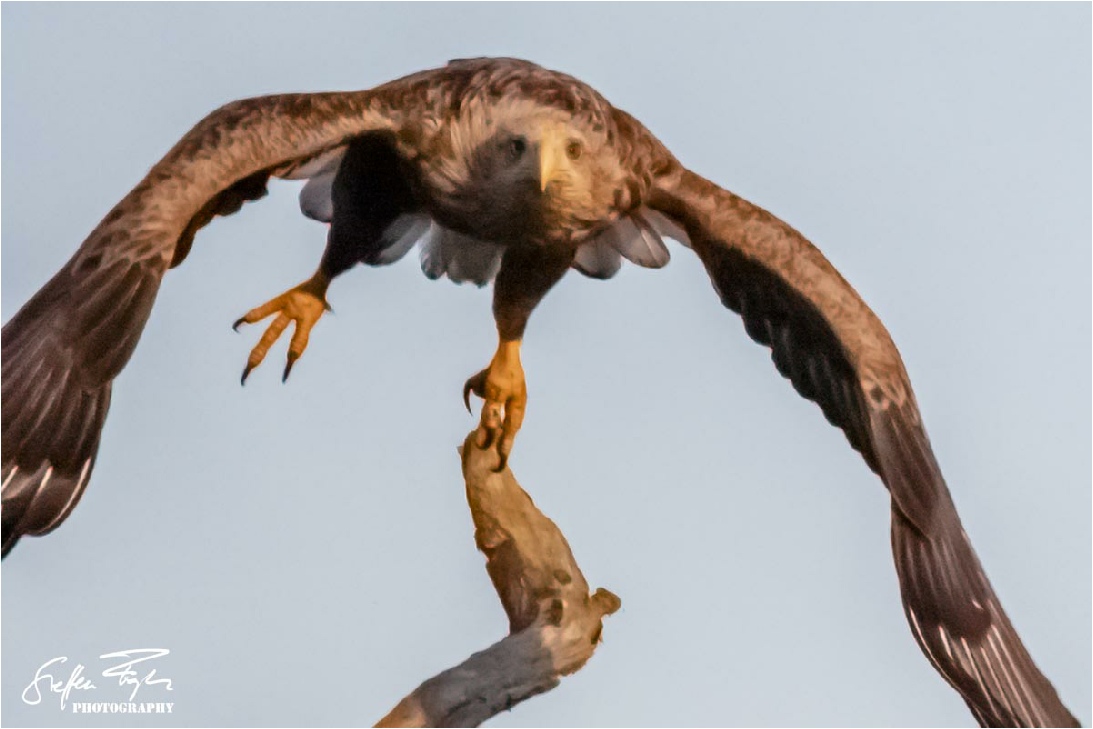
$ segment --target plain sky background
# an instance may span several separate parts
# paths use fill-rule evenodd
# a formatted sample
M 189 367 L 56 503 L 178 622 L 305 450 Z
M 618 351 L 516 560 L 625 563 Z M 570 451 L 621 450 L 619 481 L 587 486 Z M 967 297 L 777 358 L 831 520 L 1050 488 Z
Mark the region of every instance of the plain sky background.
M 101 218 L 194 122 L 227 100 L 276 92 L 364 88 L 459 57 L 514 54 L 578 76 L 642 120 L 686 165 L 787 220 L 819 246 L 887 323 L 905 358 L 936 451 L 973 544 L 1031 654 L 1084 725 L 1091 723 L 1091 184 L 1090 5 L 283 5 L 4 5 L 2 13 L 3 317 L 5 321 L 62 265 Z M 310 274 L 325 245 L 325 228 L 298 214 L 298 183 L 275 182 L 268 198 L 204 229 L 185 264 L 168 275 L 136 355 L 118 380 L 94 478 L 72 518 L 46 539 L 24 539 L 3 564 L 3 723 L 72 726 L 89 720 L 18 700 L 40 663 L 63 654 L 96 670 L 99 654 L 130 647 L 169 647 L 159 673 L 175 680 L 171 694 L 147 687 L 138 698 L 175 702 L 171 717 L 100 717 L 95 725 L 370 725 L 420 682 L 502 637 L 508 626 L 474 547 L 455 448 L 475 422 L 459 402 L 462 382 L 487 362 L 496 344 L 488 291 L 425 280 L 413 255 L 391 268 L 351 270 L 329 292 L 336 314 L 322 320 L 287 387 L 279 382 L 285 342 L 242 389 L 237 377 L 260 330 L 230 331 L 233 319 Z M 518 478 L 568 538 L 588 580 L 623 599 L 591 664 L 557 689 L 493 720 L 493 725 L 973 725 L 973 717 L 920 653 L 905 622 L 889 548 L 887 492 L 815 406 L 799 398 L 731 312 L 722 309 L 696 257 L 679 246 L 663 271 L 627 268 L 606 284 L 569 274 L 533 316 L 524 349 L 531 404 L 511 462 Z M 99 688 L 95 700 L 120 699 L 117 689 Z

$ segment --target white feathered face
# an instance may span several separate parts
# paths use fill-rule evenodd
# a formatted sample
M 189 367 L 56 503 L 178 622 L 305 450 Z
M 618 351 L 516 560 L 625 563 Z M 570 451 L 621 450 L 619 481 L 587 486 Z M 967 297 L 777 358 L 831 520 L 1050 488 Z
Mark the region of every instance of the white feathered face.
M 448 221 L 470 235 L 503 243 L 523 241 L 577 241 L 616 216 L 612 209 L 622 173 L 604 132 L 582 126 L 578 121 L 561 112 L 532 107 L 517 110 L 522 113 L 500 113 L 496 108 L 465 117 L 453 126 L 449 162 L 442 171 L 445 191 L 440 204 L 456 217 Z
M 522 124 L 506 130 L 496 141 L 496 174 L 493 197 L 502 197 L 516 193 L 514 202 L 519 206 L 527 206 L 534 219 L 537 212 L 550 237 L 580 237 L 610 217 L 616 182 L 610 171 L 602 168 L 605 156 L 612 161 L 613 155 L 604 155 L 606 140 L 602 134 L 588 133 L 575 124 L 553 119 L 545 121 L 532 118 Z

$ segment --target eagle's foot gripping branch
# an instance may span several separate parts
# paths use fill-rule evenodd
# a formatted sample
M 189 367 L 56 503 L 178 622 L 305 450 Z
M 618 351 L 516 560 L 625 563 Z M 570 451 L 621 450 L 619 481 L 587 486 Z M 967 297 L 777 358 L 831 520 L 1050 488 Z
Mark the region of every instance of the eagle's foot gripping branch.
M 523 422 L 527 401 L 526 382 L 520 359 L 520 340 L 506 341 L 502 340 L 489 366 L 466 381 L 463 394 L 465 404 L 470 412 L 469 395 L 473 393 L 484 400 L 479 427 L 476 434 L 475 445 L 484 449 L 496 445 L 500 460 L 496 470 L 504 470 L 516 436 Z
M 275 314 L 277 316 L 252 350 L 241 377 L 241 384 L 245 384 L 250 372 L 261 364 L 271 347 L 291 323 L 296 324 L 290 344 L 282 380 L 287 380 L 294 364 L 302 355 L 306 348 L 311 330 L 315 324 L 330 307 L 325 297 L 330 281 L 329 277 L 320 270 L 308 280 L 250 311 L 232 325 L 237 332 L 240 325 L 255 323 Z

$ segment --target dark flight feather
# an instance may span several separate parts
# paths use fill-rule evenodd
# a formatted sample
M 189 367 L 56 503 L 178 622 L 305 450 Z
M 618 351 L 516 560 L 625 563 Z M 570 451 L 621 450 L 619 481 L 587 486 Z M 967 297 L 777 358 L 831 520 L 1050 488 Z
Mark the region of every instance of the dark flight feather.
M 923 426 L 902 361 L 883 324 L 815 247 L 793 229 L 770 214 L 684 169 L 661 178 L 649 204 L 683 226 L 724 304 L 742 316 L 749 337 L 771 348 L 773 363 L 801 395 L 817 403 L 829 421 L 844 431 L 849 441 L 887 486 L 892 498 L 892 544 L 905 612 L 916 639 L 931 663 L 958 692 L 984 726 L 1075 726 L 1079 725 L 1031 659 L 1000 604 L 963 529 Z

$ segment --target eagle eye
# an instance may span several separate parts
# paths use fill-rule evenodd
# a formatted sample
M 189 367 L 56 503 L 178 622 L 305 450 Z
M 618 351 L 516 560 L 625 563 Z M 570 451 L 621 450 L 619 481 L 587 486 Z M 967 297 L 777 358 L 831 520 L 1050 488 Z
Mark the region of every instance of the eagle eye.
M 571 160 L 577 160 L 581 157 L 583 150 L 581 143 L 577 140 L 570 140 L 567 145 L 565 150 L 567 157 Z
M 525 152 L 527 148 L 527 141 L 522 137 L 515 137 L 510 140 L 508 150 L 510 157 L 514 160 L 519 160 Z

